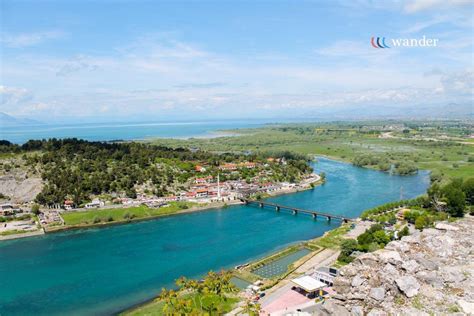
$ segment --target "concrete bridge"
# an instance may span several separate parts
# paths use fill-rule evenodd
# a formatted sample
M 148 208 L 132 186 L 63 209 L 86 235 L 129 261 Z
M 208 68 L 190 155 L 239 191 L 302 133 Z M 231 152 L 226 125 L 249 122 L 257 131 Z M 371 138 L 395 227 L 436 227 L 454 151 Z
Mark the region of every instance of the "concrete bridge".
M 346 223 L 353 220 L 353 219 L 342 216 L 331 214 L 316 211 L 308 210 L 287 206 L 282 205 L 274 203 L 256 200 L 242 199 L 240 200 L 247 205 L 255 205 L 261 208 L 268 207 L 272 207 L 278 212 L 281 210 L 287 210 L 291 212 L 295 215 L 301 213 L 311 215 L 315 220 L 318 216 L 326 218 L 329 222 L 333 219 L 341 220 L 342 222 Z

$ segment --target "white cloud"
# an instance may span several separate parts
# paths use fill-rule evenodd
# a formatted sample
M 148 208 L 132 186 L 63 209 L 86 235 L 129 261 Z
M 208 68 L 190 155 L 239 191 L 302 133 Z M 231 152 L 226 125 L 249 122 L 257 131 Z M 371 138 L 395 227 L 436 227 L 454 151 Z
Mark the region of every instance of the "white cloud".
M 32 99 L 32 93 L 26 89 L 22 88 L 8 87 L 1 85 L 0 86 L 0 105 L 3 106 L 3 105 L 10 106 L 14 106 L 18 104 L 23 103 Z
M 301 62 L 291 58 L 277 60 L 223 55 L 212 52 L 188 43 L 165 39 L 161 41 L 154 38 L 149 41 L 139 40 L 109 56 L 78 55 L 72 58 L 55 58 L 42 56 L 24 55 L 9 59 L 4 70 L 5 76 L 14 82 L 24 82 L 25 86 L 35 86 L 35 101 L 17 107 L 16 114 L 47 117 L 76 116 L 120 116 L 141 115 L 148 118 L 166 115 L 181 116 L 196 114 L 212 115 L 218 113 L 273 113 L 271 109 L 280 110 L 294 108 L 295 114 L 299 111 L 316 107 L 339 107 L 349 104 L 358 104 L 376 107 L 386 104 L 408 104 L 456 99 L 461 83 L 453 83 L 452 88 L 447 89 L 440 76 L 423 76 L 419 60 L 408 58 L 396 50 L 381 50 L 370 47 L 370 42 L 340 41 L 313 51 L 313 60 Z
M 57 76 L 67 76 L 73 73 L 83 70 L 93 71 L 98 69 L 99 67 L 98 65 L 93 62 L 95 61 L 89 61 L 87 57 L 82 55 L 80 55 L 73 58 L 60 67 L 60 68 L 56 73 Z
M 445 9 L 456 8 L 466 6 L 473 5 L 472 0 L 411 0 L 406 3 L 404 7 L 405 12 L 410 13 L 414 13 L 427 10 L 435 9 L 439 10 L 440 9 Z
M 37 45 L 49 40 L 58 39 L 64 37 L 65 33 L 61 31 L 46 31 L 42 32 L 25 33 L 17 34 L 7 34 L 3 33 L 1 37 L 1 42 L 6 46 L 12 48 L 22 48 Z
M 396 52 L 398 51 L 385 49 L 382 50 L 373 48 L 370 44 L 370 38 L 367 38 L 365 42 L 357 41 L 338 41 L 328 46 L 320 48 L 315 50 L 315 54 L 316 53 L 322 56 L 337 58 L 342 58 L 354 62 L 354 59 L 361 59 L 372 64 L 375 64 L 389 60 L 399 53 Z
M 452 94 L 462 94 L 470 96 L 474 96 L 474 70 L 459 72 L 449 73 L 442 73 L 440 77 L 440 81 L 442 85 L 444 92 Z

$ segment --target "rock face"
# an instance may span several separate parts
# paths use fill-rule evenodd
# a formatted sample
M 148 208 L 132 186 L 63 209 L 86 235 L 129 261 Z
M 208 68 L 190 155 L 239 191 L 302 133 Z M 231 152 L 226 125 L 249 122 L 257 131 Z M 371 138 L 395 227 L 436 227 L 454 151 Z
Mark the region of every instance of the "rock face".
M 340 276 L 336 278 L 333 287 L 337 294 L 322 304 L 322 313 L 315 314 L 334 315 L 437 315 L 453 314 L 462 315 L 474 315 L 474 217 L 468 217 L 453 223 L 442 222 L 437 224 L 434 229 L 426 229 L 388 244 L 385 249 L 359 256 L 354 262 L 342 268 Z
M 15 203 L 19 203 L 28 202 L 34 200 L 37 194 L 41 192 L 43 185 L 42 180 L 39 178 L 27 177 L 26 173 L 19 173 L 21 174 L 10 175 L 6 175 L 0 176 L 0 193 L 1 193 L 9 197 L 11 201 Z
M 417 280 L 417 279 L 410 275 L 407 275 L 396 280 L 396 283 L 399 289 L 409 298 L 414 296 L 419 293 L 418 292 L 420 287 L 420 285 Z

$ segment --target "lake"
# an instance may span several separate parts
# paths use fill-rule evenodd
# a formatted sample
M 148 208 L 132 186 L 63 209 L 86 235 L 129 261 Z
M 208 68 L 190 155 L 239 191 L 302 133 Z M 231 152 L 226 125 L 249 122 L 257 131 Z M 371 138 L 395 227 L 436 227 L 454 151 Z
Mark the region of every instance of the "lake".
M 11 126 L 0 129 L 0 139 L 4 139 L 14 143 L 22 144 L 31 139 L 66 138 L 77 138 L 92 141 L 131 140 L 138 140 L 157 137 L 170 138 L 211 137 L 216 137 L 223 134 L 217 131 L 226 129 L 249 128 L 254 128 L 263 126 L 268 121 L 260 120 L 223 120 L 219 121 L 187 122 L 148 122 L 106 123 L 64 124 L 25 125 Z
M 197 278 L 210 270 L 232 267 L 266 255 L 290 244 L 320 236 L 326 231 L 339 226 L 337 221 L 328 222 L 322 218 L 315 221 L 311 217 L 301 214 L 294 216 L 287 213 L 247 206 L 235 206 L 227 208 L 166 217 L 149 221 L 97 229 L 88 229 L 50 234 L 44 236 L 0 242 L 0 315 L 105 315 L 113 313 L 156 296 L 162 287 L 169 286 L 181 275 Z M 411 176 L 396 176 L 377 171 L 355 167 L 349 164 L 321 158 L 314 166 L 317 172 L 326 172 L 327 183 L 312 190 L 271 198 L 278 203 L 352 217 L 356 217 L 365 209 L 393 200 L 412 198 L 424 193 L 429 185 L 429 172 L 423 171 Z

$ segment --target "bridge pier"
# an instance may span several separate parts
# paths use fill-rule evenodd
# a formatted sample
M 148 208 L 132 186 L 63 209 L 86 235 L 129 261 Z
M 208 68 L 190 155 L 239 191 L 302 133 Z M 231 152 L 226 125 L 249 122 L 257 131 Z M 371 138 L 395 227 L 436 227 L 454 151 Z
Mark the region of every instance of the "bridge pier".
M 276 206 L 275 209 L 278 213 L 280 210 L 280 206 Z
M 292 210 L 292 214 L 295 215 L 297 215 L 297 210 Z
M 263 203 L 259 203 L 259 207 L 262 208 L 264 207 L 264 204 Z
M 316 213 L 312 213 L 312 217 L 315 221 L 317 218 L 317 214 Z
M 331 220 L 331 216 L 327 216 L 327 221 L 330 222 Z

